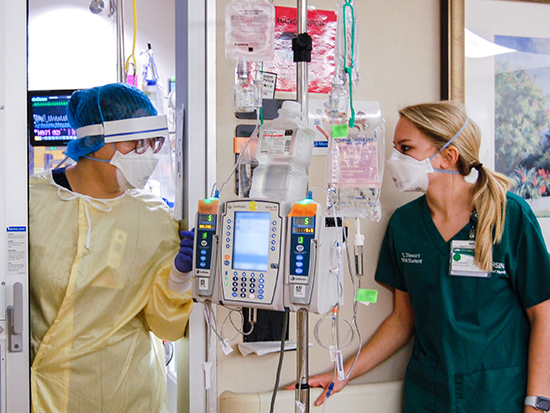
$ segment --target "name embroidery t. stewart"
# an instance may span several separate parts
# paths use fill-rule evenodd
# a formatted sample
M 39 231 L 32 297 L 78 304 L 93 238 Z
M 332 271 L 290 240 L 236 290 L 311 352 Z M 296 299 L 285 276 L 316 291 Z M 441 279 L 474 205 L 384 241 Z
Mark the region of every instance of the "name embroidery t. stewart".
M 420 253 L 413 254 L 405 252 L 401 252 L 401 260 L 403 263 L 410 264 L 422 264 L 422 259 Z

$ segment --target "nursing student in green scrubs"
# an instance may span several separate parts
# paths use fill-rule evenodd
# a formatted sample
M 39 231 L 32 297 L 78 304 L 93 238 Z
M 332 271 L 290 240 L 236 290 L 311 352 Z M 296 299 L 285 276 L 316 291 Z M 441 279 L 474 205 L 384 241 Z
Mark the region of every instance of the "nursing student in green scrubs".
M 466 114 L 462 106 L 449 101 L 410 106 L 401 110 L 394 137 L 394 151 L 387 164 L 396 185 L 403 191 L 419 190 L 426 194 L 397 210 L 389 221 L 376 272 L 376 280 L 394 288 L 394 309 L 372 338 L 362 349 L 348 380 L 339 382 L 332 372 L 312 377 L 309 385 L 325 387 L 325 392 L 315 401 L 316 406 L 323 403 L 330 387 L 331 397 L 353 379 L 367 372 L 384 361 L 414 337 L 413 352 L 406 371 L 404 390 L 404 412 L 524 413 L 547 411 L 550 407 L 550 339 L 550 257 L 535 216 L 526 202 L 508 191 L 509 183 L 506 177 L 483 166 L 478 159 L 481 136 L 479 128 Z M 477 169 L 478 179 L 472 184 L 464 179 Z M 354 362 L 351 358 L 344 367 L 347 374 Z

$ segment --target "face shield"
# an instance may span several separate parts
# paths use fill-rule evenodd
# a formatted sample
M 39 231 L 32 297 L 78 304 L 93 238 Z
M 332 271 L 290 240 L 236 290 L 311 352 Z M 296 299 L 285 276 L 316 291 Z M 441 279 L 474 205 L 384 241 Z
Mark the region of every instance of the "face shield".
M 160 116 L 151 116 L 111 121 L 79 128 L 76 130 L 78 138 L 88 136 L 103 135 L 106 143 L 135 141 L 136 145 L 133 150 L 125 154 L 116 151 L 109 163 L 117 167 L 117 180 L 121 190 L 133 188 L 143 189 L 154 171 L 159 159 L 156 153 L 161 149 L 163 141 L 168 140 L 169 135 L 166 115 Z

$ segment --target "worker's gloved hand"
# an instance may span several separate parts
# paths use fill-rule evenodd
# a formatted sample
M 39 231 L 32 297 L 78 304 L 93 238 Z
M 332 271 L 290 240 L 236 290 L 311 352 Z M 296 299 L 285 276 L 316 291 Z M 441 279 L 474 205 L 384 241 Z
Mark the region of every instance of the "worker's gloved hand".
M 182 239 L 180 243 L 180 247 L 179 251 L 174 260 L 174 264 L 177 270 L 182 273 L 186 273 L 192 271 L 193 257 L 194 231 L 194 229 L 190 231 L 182 231 L 180 235 Z

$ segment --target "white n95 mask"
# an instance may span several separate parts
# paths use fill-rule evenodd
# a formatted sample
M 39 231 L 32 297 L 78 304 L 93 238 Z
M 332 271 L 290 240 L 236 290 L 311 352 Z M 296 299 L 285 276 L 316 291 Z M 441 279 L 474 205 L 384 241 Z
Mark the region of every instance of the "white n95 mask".
M 133 188 L 143 189 L 153 172 L 159 160 L 153 152 L 153 149 L 149 147 L 143 154 L 137 154 L 134 150 L 124 155 L 118 151 L 116 151 L 109 163 L 116 167 L 116 173 L 117 181 L 121 190 L 125 190 Z
M 428 188 L 429 180 L 428 174 L 434 172 L 434 168 L 431 164 L 431 158 L 427 158 L 421 161 L 419 161 L 409 156 L 403 154 L 394 148 L 391 156 L 387 161 L 387 166 L 392 176 L 394 183 L 399 190 L 403 192 L 411 192 L 415 191 L 426 192 Z
M 429 178 L 428 174 L 435 171 L 450 174 L 459 174 L 459 171 L 451 170 L 444 170 L 432 167 L 431 161 L 434 157 L 445 149 L 462 133 L 469 121 L 469 118 L 466 118 L 465 122 L 457 133 L 440 149 L 433 155 L 421 161 L 416 160 L 410 156 L 403 154 L 394 148 L 391 156 L 387 161 L 387 165 L 389 169 L 396 187 L 402 192 L 413 192 L 415 191 L 426 192 L 429 184 Z

